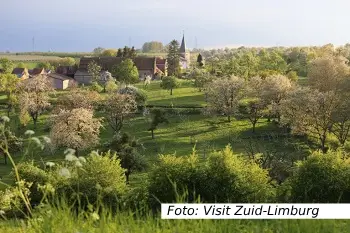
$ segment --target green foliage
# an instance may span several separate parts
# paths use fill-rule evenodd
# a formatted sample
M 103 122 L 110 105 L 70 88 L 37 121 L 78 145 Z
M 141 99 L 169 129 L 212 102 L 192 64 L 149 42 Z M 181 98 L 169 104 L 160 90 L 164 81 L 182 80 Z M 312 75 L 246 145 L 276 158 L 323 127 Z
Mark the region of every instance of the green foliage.
M 274 197 L 274 189 L 269 182 L 268 171 L 263 169 L 253 161 L 249 161 L 238 155 L 233 154 L 231 147 L 227 146 L 224 150 L 212 153 L 205 161 L 205 166 L 200 162 L 198 156 L 194 151 L 191 156 L 178 157 L 171 155 L 163 155 L 159 158 L 159 162 L 150 173 L 150 182 L 149 193 L 163 203 L 170 203 L 176 200 L 178 194 L 187 193 L 185 202 L 194 202 L 199 196 L 201 201 L 210 203 L 217 202 L 232 202 L 236 203 L 265 202 L 272 201 Z
M 10 60 L 6 58 L 0 58 L 0 66 L 3 68 L 1 68 L 5 74 L 11 74 L 13 70 L 14 66 L 14 63 Z
M 289 182 L 291 188 L 290 201 L 294 202 L 315 203 L 339 203 L 337 202 L 348 203 L 350 200 L 350 161 L 340 152 L 329 152 L 325 154 L 319 152 L 315 152 L 304 161 L 299 161 L 294 173 Z
M 101 56 L 110 57 L 115 57 L 117 55 L 117 51 L 114 49 L 105 49 L 101 54 Z
M 22 62 L 19 63 L 17 63 L 16 66 L 18 68 L 28 68 L 25 66 L 27 65 Z
M 106 92 L 111 93 L 111 92 L 115 92 L 118 88 L 118 86 L 114 80 L 108 80 L 105 86 Z
M 129 183 L 129 178 L 132 173 L 136 171 L 142 171 L 146 166 L 146 162 L 143 156 L 139 152 L 140 144 L 135 140 L 131 138 L 129 134 L 123 133 L 122 135 L 116 134 L 113 138 L 111 142 L 107 143 L 106 147 L 112 151 L 116 153 L 117 157 L 120 161 L 121 167 L 125 169 L 126 182 Z
M 54 69 L 54 68 L 51 63 L 47 61 L 45 62 L 39 62 L 36 67 L 38 68 L 42 68 L 50 70 Z
M 49 180 L 49 174 L 40 168 L 36 166 L 35 166 L 33 162 L 24 162 L 17 165 L 18 173 L 21 179 L 22 179 L 28 182 L 31 182 L 32 184 L 29 190 L 30 190 L 30 199 L 32 204 L 38 204 L 42 201 L 43 195 L 43 193 L 37 188 L 41 185 L 42 185 L 46 184 Z
M 154 139 L 154 130 L 156 130 L 158 125 L 162 123 L 167 123 L 169 122 L 167 118 L 166 117 L 166 112 L 162 109 L 152 109 L 151 114 L 152 112 L 152 116 L 150 128 L 148 130 L 152 132 L 152 139 Z
M 288 79 L 293 82 L 297 82 L 298 80 L 298 75 L 296 71 L 289 71 L 287 74 Z
M 142 47 L 142 51 L 143 53 L 147 53 L 162 52 L 164 50 L 164 46 L 163 46 L 162 42 L 152 41 L 150 42 L 145 42 Z
M 95 91 L 99 93 L 103 91 L 103 87 L 101 85 L 100 86 L 98 82 L 92 82 L 91 86 L 89 86 L 89 90 L 91 91 Z
M 103 52 L 105 49 L 101 47 L 98 47 L 94 49 L 93 52 L 94 54 L 100 56 Z
M 200 91 L 204 90 L 207 84 L 213 81 L 214 77 L 209 74 L 210 73 L 203 71 L 205 70 L 199 69 L 194 69 L 189 75 L 189 77 L 194 79 L 194 86 Z
M 138 70 L 134 63 L 131 59 L 126 59 L 123 61 L 118 65 L 114 67 L 113 66 L 112 74 L 114 78 L 115 76 L 117 80 L 122 83 L 129 84 L 137 83 L 139 80 L 139 75 Z
M 180 82 L 179 81 L 176 77 L 172 76 L 166 76 L 168 77 L 163 77 L 162 80 L 161 85 L 160 83 L 161 88 L 168 90 L 170 90 L 170 95 L 174 94 L 173 93 L 173 89 L 174 89 L 180 86 Z
M 176 40 L 172 40 L 169 45 L 168 48 L 168 53 L 167 57 L 168 65 L 168 75 L 172 76 L 173 75 L 178 77 L 180 74 L 180 63 L 179 46 L 179 42 Z

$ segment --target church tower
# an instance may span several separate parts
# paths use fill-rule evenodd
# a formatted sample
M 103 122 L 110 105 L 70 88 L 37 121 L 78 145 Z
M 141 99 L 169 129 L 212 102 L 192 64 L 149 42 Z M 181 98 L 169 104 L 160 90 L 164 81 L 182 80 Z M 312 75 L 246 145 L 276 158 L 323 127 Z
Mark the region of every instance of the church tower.
M 190 53 L 186 48 L 186 46 L 184 34 L 183 35 L 183 36 L 181 44 L 179 51 L 180 57 L 180 65 L 182 68 L 183 69 L 188 69 L 190 66 Z

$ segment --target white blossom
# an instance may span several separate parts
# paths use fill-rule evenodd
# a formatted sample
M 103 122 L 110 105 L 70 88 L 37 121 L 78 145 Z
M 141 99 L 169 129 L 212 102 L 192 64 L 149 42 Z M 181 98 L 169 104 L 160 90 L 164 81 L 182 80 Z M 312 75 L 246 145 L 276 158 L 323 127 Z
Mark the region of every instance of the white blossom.
M 66 178 L 70 178 L 71 176 L 71 175 L 70 171 L 66 168 L 64 168 L 66 167 L 62 168 L 58 171 L 59 175 Z
M 26 130 L 26 132 L 24 133 L 26 136 L 30 136 L 36 133 L 32 130 Z
M 55 166 L 55 163 L 51 162 L 46 162 L 46 164 L 45 165 L 49 167 L 51 167 Z
M 5 116 L 3 116 L 1 117 L 2 121 L 7 122 L 11 121 L 10 120 L 9 117 Z
M 80 161 L 76 161 L 75 164 L 76 167 L 82 167 L 83 166 L 81 162 Z
M 72 162 L 73 161 L 77 161 L 78 159 L 75 155 L 71 154 L 67 154 L 65 157 L 65 160 L 68 161 Z
M 80 162 L 85 163 L 86 163 L 86 159 L 84 157 L 80 156 L 78 158 Z
M 45 143 L 50 144 L 51 143 L 51 139 L 49 137 L 45 136 L 42 137 Z

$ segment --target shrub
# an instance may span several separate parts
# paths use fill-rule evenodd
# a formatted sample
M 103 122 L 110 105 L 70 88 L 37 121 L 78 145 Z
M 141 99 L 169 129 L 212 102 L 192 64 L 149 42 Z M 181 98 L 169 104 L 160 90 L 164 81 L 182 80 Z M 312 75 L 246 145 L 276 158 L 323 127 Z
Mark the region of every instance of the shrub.
M 344 159 L 341 152 L 331 152 L 333 151 L 323 154 L 319 152 L 315 152 L 304 161 L 298 162 L 293 175 L 288 182 L 290 182 L 291 190 L 291 201 L 294 202 L 319 203 L 333 203 L 344 202 L 348 203 L 350 200 L 350 178 L 349 174 L 350 168 L 350 163 L 349 159 Z
M 71 194 L 78 194 L 82 195 L 81 201 L 81 205 L 86 206 L 88 203 L 93 204 L 98 204 L 100 200 L 111 207 L 115 207 L 121 197 L 126 191 L 125 170 L 120 165 L 120 160 L 118 160 L 115 154 L 111 154 L 110 152 L 98 154 L 97 152 L 92 152 L 87 158 L 85 163 L 82 164 L 82 167 L 74 167 L 77 161 L 73 161 L 73 168 L 68 168 L 71 172 L 71 178 L 69 178 L 67 183 L 61 185 L 60 191 L 64 193 L 67 197 L 71 197 L 73 202 L 76 196 Z M 63 182 L 68 179 L 63 179 Z
M 91 86 L 89 88 L 90 91 L 94 91 L 99 92 L 99 93 L 103 91 L 103 87 L 96 82 L 92 82 Z
M 115 81 L 111 79 L 112 80 L 108 80 L 105 86 L 106 92 L 110 93 L 116 91 L 118 88 L 118 86 Z
M 24 162 L 26 163 L 21 163 L 17 165 L 17 167 L 20 178 L 28 182 L 32 183 L 32 184 L 29 190 L 30 190 L 30 197 L 32 204 L 39 204 L 42 199 L 43 195 L 43 193 L 42 192 L 38 190 L 38 185 L 43 185 L 47 183 L 49 179 L 49 174 L 37 166 L 35 166 L 33 162 Z
M 231 148 L 228 145 L 223 151 L 215 152 L 206 159 L 204 167 L 199 161 L 198 157 L 195 153 L 186 157 L 178 157 L 171 155 L 161 156 L 159 162 L 150 174 L 150 180 L 149 193 L 163 203 L 168 202 L 178 201 L 179 197 L 184 201 L 191 202 L 197 200 L 199 196 L 202 202 L 235 202 L 239 203 L 260 202 L 264 202 L 273 200 L 275 190 L 269 182 L 268 171 L 263 169 L 253 161 L 249 161 L 238 155 L 234 155 Z M 151 205 L 155 204 L 154 200 L 151 200 Z

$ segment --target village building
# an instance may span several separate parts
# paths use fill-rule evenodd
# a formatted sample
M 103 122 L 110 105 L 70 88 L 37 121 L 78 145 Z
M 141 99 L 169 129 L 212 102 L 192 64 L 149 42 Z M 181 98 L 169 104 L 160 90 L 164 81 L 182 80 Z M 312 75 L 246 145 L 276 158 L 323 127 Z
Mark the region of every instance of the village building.
M 12 74 L 16 75 L 19 79 L 23 80 L 24 79 L 28 79 L 29 77 L 29 72 L 27 68 L 14 68 L 12 72 Z
M 111 72 L 115 66 L 120 64 L 123 60 L 123 58 L 117 57 L 81 57 L 79 67 L 74 76 L 74 79 L 79 83 L 88 84 L 92 82 L 92 76 L 88 72 L 88 65 L 92 62 L 96 62 L 101 68 L 101 80 L 102 78 L 102 72 L 106 71 Z M 158 76 L 164 76 L 166 73 L 166 68 L 167 64 L 166 59 L 162 59 L 155 57 L 135 57 L 133 61 L 138 70 L 140 79 L 143 80 L 145 77 L 150 76 L 155 79 Z
M 48 74 L 44 74 L 48 80 L 49 80 L 52 85 L 52 88 L 60 90 L 64 90 L 70 87 L 75 86 L 75 80 L 67 76 L 55 73 L 50 73 Z
M 185 40 L 184 34 L 182 40 L 181 45 L 179 50 L 180 60 L 180 66 L 182 69 L 186 69 L 190 68 L 190 53 L 188 49 L 187 51 Z
M 42 75 L 47 74 L 46 70 L 43 68 L 34 68 L 34 69 L 27 71 L 29 72 L 29 76 L 32 77 L 39 75 Z
M 74 76 L 78 68 L 76 65 L 74 66 L 58 66 L 56 69 L 56 73 L 67 76 L 73 78 L 74 78 Z

